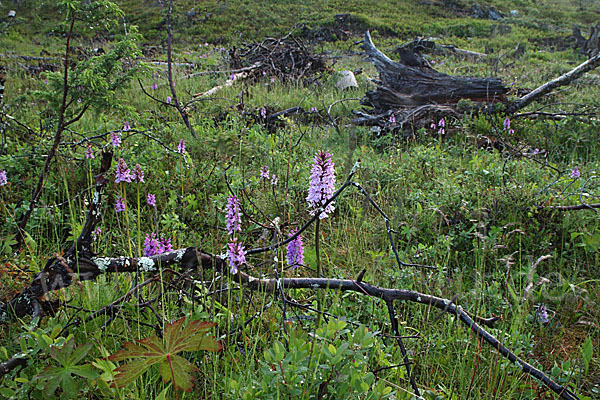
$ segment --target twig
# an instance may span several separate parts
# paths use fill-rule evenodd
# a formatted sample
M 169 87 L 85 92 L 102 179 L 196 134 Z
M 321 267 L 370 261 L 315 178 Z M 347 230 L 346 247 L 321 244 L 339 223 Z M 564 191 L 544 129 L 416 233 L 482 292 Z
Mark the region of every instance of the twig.
M 537 208 L 540 209 L 549 209 L 559 211 L 564 211 L 587 210 L 594 210 L 600 208 L 600 203 L 595 203 L 593 204 L 582 204 L 574 205 L 552 206 L 546 206 L 538 205 Z
M 23 367 L 27 365 L 27 359 L 18 357 L 14 357 L 0 364 L 0 377 L 4 376 L 5 375 L 12 370 L 18 367 Z
M 268 309 L 272 306 L 273 302 L 269 302 L 258 311 L 248 318 L 244 323 L 221 336 L 220 339 L 224 339 L 225 337 L 229 336 L 238 331 L 244 328 Z
M 358 98 L 343 98 L 345 99 L 340 99 L 335 101 L 327 107 L 327 114 L 330 114 L 331 110 L 334 105 L 348 101 L 359 101 L 362 99 Z
M 186 126 L 189 130 L 192 136 L 196 137 L 195 131 L 189 120 L 189 118 L 186 112 L 178 100 L 173 80 L 172 71 L 172 40 L 171 23 L 171 19 L 173 4 L 173 0 L 169 0 L 169 3 L 167 15 L 167 52 L 168 74 L 168 80 L 170 89 L 173 97 L 172 100 L 176 108 L 180 114 Z
M 389 240 L 397 263 L 400 268 L 404 266 L 409 267 L 415 267 L 429 269 L 437 269 L 437 267 L 425 265 L 405 263 L 401 261 L 396 248 L 392 235 L 392 230 L 389 222 L 389 218 L 377 204 L 359 184 L 354 182 L 350 183 L 357 188 L 367 199 L 374 208 L 381 214 L 384 219 Z
M 419 396 L 419 390 L 414 378 L 411 373 L 410 366 L 410 361 L 405 347 L 400 335 L 398 324 L 398 321 L 396 317 L 393 302 L 393 300 L 389 299 L 385 299 L 385 301 L 388 311 L 389 316 L 396 339 L 403 357 L 404 365 L 405 366 L 410 383 L 416 395 Z

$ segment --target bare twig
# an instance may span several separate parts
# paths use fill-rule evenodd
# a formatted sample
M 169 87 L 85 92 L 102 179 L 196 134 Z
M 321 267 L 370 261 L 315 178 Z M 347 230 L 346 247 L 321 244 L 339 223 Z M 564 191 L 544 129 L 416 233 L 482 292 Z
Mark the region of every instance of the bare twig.
M 393 300 L 389 299 L 385 299 L 386 304 L 393 331 L 396 336 L 396 339 L 403 357 L 404 365 L 405 366 L 410 383 L 416 395 L 419 396 L 419 390 L 415 380 L 411 373 L 410 365 L 410 361 L 405 347 L 400 335 L 398 324 L 398 321 L 396 317 L 394 307 Z
M 196 137 L 195 131 L 189 120 L 187 113 L 178 100 L 173 80 L 172 71 L 172 40 L 171 23 L 171 19 L 173 4 L 173 0 L 170 0 L 169 3 L 167 15 L 167 52 L 168 74 L 168 80 L 170 88 L 172 95 L 172 101 L 174 105 L 180 114 L 186 126 L 189 130 L 192 136 Z
M 533 287 L 534 286 L 533 277 L 535 273 L 537 266 L 544 260 L 552 258 L 552 256 L 548 254 L 549 255 L 544 255 L 539 257 L 532 265 L 530 269 L 527 277 L 528 281 L 528 284 L 524 290 L 522 299 L 521 301 L 522 303 L 526 301 L 528 297 L 530 291 Z
M 596 203 L 592 204 L 585 204 L 554 206 L 544 206 L 538 205 L 537 208 L 540 209 L 549 209 L 559 211 L 564 211 L 587 210 L 594 210 L 600 208 L 600 203 Z
M 27 365 L 27 359 L 18 357 L 14 357 L 0 364 L 0 377 L 4 376 L 5 375 L 12 370 L 18 367 L 23 367 Z

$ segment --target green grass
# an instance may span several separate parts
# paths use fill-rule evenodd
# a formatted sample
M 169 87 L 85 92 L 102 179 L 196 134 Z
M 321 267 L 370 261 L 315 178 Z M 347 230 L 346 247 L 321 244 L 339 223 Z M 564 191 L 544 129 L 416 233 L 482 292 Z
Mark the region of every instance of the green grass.
M 201 62 L 200 69 L 229 68 L 218 47 L 239 44 L 237 30 L 249 41 L 283 33 L 300 20 L 314 28 L 334 26 L 335 14 L 352 13 L 357 37 L 346 42 L 316 43 L 315 48 L 337 59 L 336 70 L 365 68 L 357 89 L 342 93 L 335 89 L 336 74 L 324 74 L 318 84 L 270 82 L 269 76 L 254 83 L 239 81 L 217 93 L 219 99 L 194 102 L 188 110 L 198 137 L 192 137 L 176 111 L 148 99 L 135 83 L 121 89 L 112 100 L 127 107 L 89 112 L 66 132 L 37 208 L 28 225 L 26 247 L 16 255 L 6 248 L 47 155 L 53 135 L 55 117 L 34 90 L 45 90 L 44 76 L 26 74 L 16 59 L 7 59 L 5 111 L 34 130 L 35 134 L 11 123 L 0 158 L 0 169 L 6 170 L 10 184 L 0 187 L 1 286 L 5 301 L 32 277 L 16 267 L 37 272 L 83 228 L 91 177 L 98 168 L 100 147 L 111 148 L 107 135 L 92 139 L 97 159 L 84 160 L 85 144 L 72 144 L 122 127 L 127 120 L 133 128 L 114 155 L 144 169 L 146 183 L 140 186 L 140 218 L 138 222 L 136 185 L 127 184 L 128 220 L 113 207 L 122 189 L 112 178 L 105 189 L 101 231 L 92 248 L 101 256 L 137 254 L 138 237 L 154 231 L 177 247 L 197 246 L 213 254 L 224 254 L 229 237 L 224 230 L 224 209 L 230 190 L 238 195 L 244 208 L 243 231 L 238 235 L 247 249 L 271 244 L 276 231 L 263 229 L 278 217 L 283 236 L 309 219 L 306 198 L 312 157 L 319 148 L 331 151 L 340 183 L 358 158 L 362 165 L 355 178 L 388 215 L 401 260 L 437 266 L 437 271 L 397 269 L 382 218 L 358 191 L 349 188 L 336 203 L 336 212 L 321 223 L 321 264 L 329 277 L 354 279 L 365 268 L 364 281 L 386 287 L 414 290 L 455 300 L 476 315 L 503 317 L 491 332 L 515 352 L 585 398 L 598 397 L 600 328 L 599 221 L 595 211 L 560 212 L 536 209 L 535 204 L 577 204 L 582 185 L 597 195 L 596 175 L 600 167 L 597 119 L 574 117 L 559 119 L 512 118 L 513 135 L 502 131 L 503 117 L 470 116 L 448 121 L 448 133 L 443 139 L 427 124 L 410 135 L 375 134 L 367 128 L 350 125 L 351 111 L 360 107 L 357 101 L 338 103 L 331 111 L 341 130 L 334 130 L 323 110 L 338 99 L 362 98 L 376 72 L 351 45 L 365 27 L 376 31 L 375 42 L 386 53 L 415 35 L 438 37 L 438 41 L 473 50 L 494 49 L 486 61 L 432 56 L 439 71 L 452 74 L 495 75 L 518 88 L 532 88 L 570 69 L 585 59 L 571 50 L 554 51 L 540 39 L 569 35 L 572 23 L 585 27 L 596 22 L 599 3 L 559 0 L 536 3 L 506 0 L 495 6 L 504 13 L 516 8 L 520 15 L 497 22 L 470 18 L 470 2 L 458 2 L 449 13 L 443 1 L 417 4 L 389 2 L 271 2 L 260 7 L 254 2 L 175 2 L 176 61 Z M 165 389 L 166 398 L 277 398 L 301 384 L 285 386 L 279 379 L 287 373 L 304 377 L 304 392 L 293 398 L 315 398 L 321 381 L 332 399 L 353 380 L 327 373 L 351 366 L 357 376 L 377 375 L 362 398 L 376 398 L 386 385 L 398 399 L 409 399 L 411 390 L 393 334 L 384 303 L 358 293 L 323 293 L 324 310 L 349 324 L 315 335 L 315 313 L 287 306 L 287 322 L 282 322 L 281 297 L 236 288 L 236 283 L 225 275 L 216 280 L 213 271 L 195 271 L 196 301 L 167 286 L 174 276 L 163 270 L 160 282 L 141 289 L 141 299 L 154 299 L 150 307 L 140 308 L 135 295 L 110 322 L 108 315 L 85 322 L 86 316 L 119 298 L 130 289 L 135 277 L 111 273 L 54 294 L 66 304 L 56 316 L 45 318 L 40 325 L 50 337 L 73 335 L 77 344 L 95 343 L 86 363 L 97 362 L 120 349 L 125 342 L 154 335 L 151 325 L 161 327 L 180 316 L 217 322 L 214 334 L 222 339 L 224 350 L 219 353 L 196 352 L 186 355 L 198 368 L 194 393 L 175 393 L 154 368 L 125 389 L 109 389 L 110 368 L 106 367 L 104 381 L 80 379 L 79 398 L 156 398 Z M 426 399 L 482 398 L 505 399 L 550 398 L 545 388 L 482 343 L 453 317 L 419 304 L 396 304 L 401 334 L 419 337 L 405 339 L 416 380 Z M 19 8 L 17 23 L 0 36 L 3 53 L 59 55 L 64 44 L 57 10 L 49 3 L 35 2 Z M 598 72 L 590 72 L 582 80 L 525 110 L 572 111 L 599 107 Z M 126 23 L 139 25 L 146 44 L 162 46 L 164 10 L 154 2 L 121 1 Z M 17 398 L 40 397 L 42 385 L 31 379 L 52 362 L 45 350 L 29 356 L 27 366 L 0 379 L 0 390 L 15 390 Z M 249 258 L 254 276 L 315 276 L 309 268 L 286 269 L 284 248 Z M 186 78 L 190 71 L 174 68 L 178 96 L 185 101 L 225 81 L 227 74 Z M 36 345 L 24 339 L 29 319 L 2 326 L 0 361 Z M 285 118 L 268 127 L 260 118 L 261 107 L 273 112 L 296 106 L 320 109 L 320 114 Z M 160 100 L 169 96 L 164 68 L 157 67 L 143 76 L 142 85 Z M 360 323 L 376 333 L 376 339 L 351 346 L 341 362 L 334 364 L 331 347 L 338 351 L 353 340 Z M 477 146 L 480 136 L 494 136 L 529 155 L 517 157 L 504 150 L 483 150 Z M 104 42 L 82 27 L 75 38 L 76 46 L 111 45 L 112 35 L 123 27 L 120 20 Z M 303 235 L 307 267 L 315 269 L 315 240 L 312 226 Z M 288 290 L 288 298 L 317 307 L 317 294 L 312 290 Z M 264 164 L 279 178 L 276 187 L 258 177 Z M 586 370 L 581 352 L 587 339 L 593 344 L 593 356 Z M 536 308 L 547 305 L 551 321 L 545 325 L 536 320 Z M 281 342 L 291 345 L 281 364 L 274 363 Z M 164 148 L 174 150 L 182 137 L 188 146 L 186 158 Z M 316 342 L 314 358 L 291 359 Z M 266 311 L 231 335 L 223 336 L 265 307 Z M 157 210 L 145 204 L 147 193 L 156 193 Z M 521 42 L 526 44 L 525 54 L 516 57 L 512 51 Z M 551 255 L 531 273 L 532 264 L 542 255 Z M 534 285 L 526 301 L 522 299 L 531 275 Z M 575 166 L 583 174 L 577 181 L 568 177 Z M 78 318 L 81 322 L 58 335 L 62 327 Z M 510 27 L 509 33 L 498 33 L 498 23 Z M 205 11 L 214 13 L 206 22 L 198 22 Z M 194 7 L 200 17 L 184 15 Z M 10 7 L 4 1 L 0 16 Z

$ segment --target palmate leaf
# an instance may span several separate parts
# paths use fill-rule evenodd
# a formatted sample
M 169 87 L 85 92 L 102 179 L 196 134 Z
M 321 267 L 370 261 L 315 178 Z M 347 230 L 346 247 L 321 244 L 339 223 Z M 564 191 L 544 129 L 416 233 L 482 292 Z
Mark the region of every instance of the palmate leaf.
M 215 326 L 215 323 L 203 321 L 192 321 L 184 328 L 185 317 L 184 317 L 166 326 L 162 338 L 155 335 L 135 342 L 124 343 L 125 348 L 108 357 L 112 361 L 120 361 L 132 359 L 129 363 L 122 365 L 114 371 L 117 373 L 111 387 L 123 387 L 134 381 L 153 365 L 159 363 L 159 370 L 162 378 L 165 383 L 172 379 L 175 390 L 180 389 L 186 391 L 191 391 L 195 380 L 193 373 L 196 369 L 194 365 L 177 354 L 183 351 L 220 351 L 223 347 L 214 337 L 208 336 L 206 331 Z
M 50 351 L 50 355 L 59 365 L 46 368 L 34 378 L 47 381 L 45 388 L 45 395 L 50 398 L 55 391 L 59 386 L 63 391 L 64 395 L 69 398 L 75 398 L 78 391 L 78 385 L 73 376 L 74 375 L 89 379 L 95 379 L 100 375 L 94 371 L 91 365 L 78 365 L 78 363 L 84 359 L 93 346 L 91 342 L 77 347 L 72 337 L 62 348 L 52 347 Z

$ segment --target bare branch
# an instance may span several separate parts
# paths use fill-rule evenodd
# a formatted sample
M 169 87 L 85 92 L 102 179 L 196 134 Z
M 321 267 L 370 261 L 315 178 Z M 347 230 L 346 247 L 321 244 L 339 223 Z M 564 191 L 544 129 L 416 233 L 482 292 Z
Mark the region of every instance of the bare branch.
M 538 379 L 564 399 L 571 400 L 579 398 L 568 389 L 558 384 L 545 374 L 513 353 L 496 338 L 478 324 L 492 327 L 499 317 L 485 318 L 471 316 L 459 306 L 450 300 L 405 289 L 384 288 L 348 279 L 306 278 L 261 279 L 240 271 L 232 278 L 252 290 L 264 291 L 277 294 L 279 289 L 301 289 L 350 291 L 384 300 L 388 304 L 393 301 L 408 301 L 435 307 L 449 314 L 456 315 L 466 326 L 526 373 Z M 132 258 L 122 257 L 117 258 L 79 257 L 78 264 L 81 279 L 93 279 L 102 273 L 113 272 L 133 272 L 137 271 L 158 272 L 159 266 L 178 265 L 186 269 L 195 269 L 199 266 L 225 273 L 228 269 L 225 265 L 225 259 L 211 255 L 193 247 L 190 247 L 151 257 Z M 54 268 L 55 275 L 61 273 L 65 275 L 60 288 L 68 287 L 73 281 L 71 276 L 73 272 L 64 268 L 61 270 Z M 39 275 L 24 293 L 34 294 L 48 286 L 41 285 Z M 20 317 L 32 312 L 23 313 L 24 308 L 12 308 Z M 6 305 L 0 308 L 0 317 L 7 315 Z M 50 286 L 52 291 L 58 289 Z M 7 319 L 0 318 L 1 323 Z
M 539 98 L 549 93 L 553 90 L 559 87 L 568 85 L 573 81 L 579 78 L 585 73 L 594 69 L 600 65 L 600 54 L 597 55 L 589 59 L 570 71 L 540 86 L 531 92 L 512 103 L 507 109 L 508 113 L 513 113 L 525 107 Z
M 172 43 L 171 20 L 172 11 L 173 5 L 173 1 L 171 0 L 169 2 L 167 17 L 167 51 L 168 73 L 168 80 L 171 91 L 173 98 L 172 98 L 174 105 L 177 109 L 181 116 L 186 126 L 189 130 L 192 136 L 196 137 L 195 131 L 189 120 L 187 113 L 179 102 L 177 96 L 173 80 L 172 69 Z

